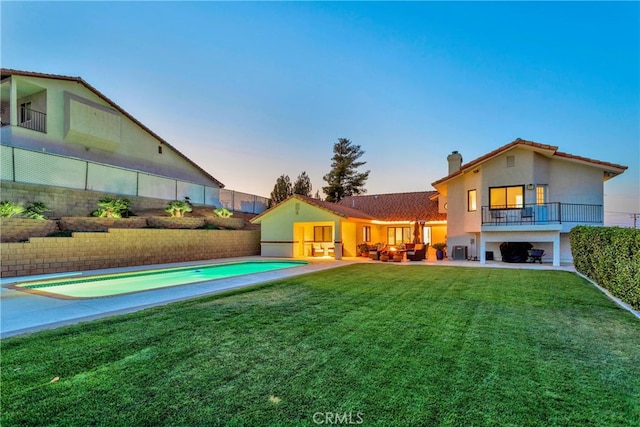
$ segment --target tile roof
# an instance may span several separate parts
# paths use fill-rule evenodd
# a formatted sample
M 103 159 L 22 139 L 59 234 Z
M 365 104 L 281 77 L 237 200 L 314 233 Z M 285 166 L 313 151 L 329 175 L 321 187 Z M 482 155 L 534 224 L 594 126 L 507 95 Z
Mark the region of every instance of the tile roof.
M 80 77 L 75 77 L 26 71 L 4 68 L 0 68 L 0 78 L 3 79 L 12 75 L 60 80 L 64 80 L 79 83 L 83 85 L 88 89 L 106 102 L 163 144 L 170 148 L 210 179 L 217 183 L 222 189 L 225 185 L 219 181 L 182 153 L 158 135 L 135 118 L 118 105 L 103 94 Z
M 367 195 L 350 196 L 341 200 L 338 204 L 343 206 L 347 206 L 367 213 L 379 220 L 386 221 L 412 221 L 416 220 L 435 221 L 441 221 L 446 220 L 446 213 L 440 213 L 438 208 L 437 191 L 427 191 L 425 192 L 389 193 L 390 194 Z
M 432 183 L 432 186 L 436 187 L 441 184 L 468 171 L 490 159 L 495 157 L 518 146 L 528 147 L 538 151 L 542 151 L 546 152 L 550 155 L 592 164 L 606 169 L 610 169 L 617 174 L 624 172 L 627 168 L 627 166 L 606 162 L 569 154 L 557 151 L 558 147 L 525 140 L 519 138 L 509 143 L 496 149 L 463 165 L 460 170 Z
M 300 199 L 310 204 L 344 217 L 349 218 L 355 218 L 371 220 L 378 219 L 368 213 L 358 209 L 336 203 L 324 201 L 300 195 L 293 195 L 291 197 Z

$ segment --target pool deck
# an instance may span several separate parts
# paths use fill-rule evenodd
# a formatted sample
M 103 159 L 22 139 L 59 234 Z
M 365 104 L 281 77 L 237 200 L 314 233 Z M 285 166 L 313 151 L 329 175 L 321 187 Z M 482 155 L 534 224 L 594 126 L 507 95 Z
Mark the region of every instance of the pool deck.
M 15 336 L 120 314 L 128 313 L 173 302 L 244 287 L 360 262 L 379 263 L 365 258 L 348 258 L 338 261 L 328 258 L 307 258 L 308 264 L 303 266 L 199 283 L 106 297 L 83 299 L 62 299 L 15 290 L 7 287 L 13 283 L 57 277 L 78 277 L 84 275 L 127 272 L 159 268 L 245 261 L 265 260 L 274 261 L 279 259 L 256 257 L 229 258 L 194 262 L 97 270 L 81 272 L 0 279 L 0 338 Z M 575 271 L 572 265 L 553 267 L 549 264 L 510 264 L 499 262 L 490 262 L 482 266 L 477 262 L 467 261 L 430 261 L 390 263 L 399 267 L 420 264 L 443 266 L 547 269 Z

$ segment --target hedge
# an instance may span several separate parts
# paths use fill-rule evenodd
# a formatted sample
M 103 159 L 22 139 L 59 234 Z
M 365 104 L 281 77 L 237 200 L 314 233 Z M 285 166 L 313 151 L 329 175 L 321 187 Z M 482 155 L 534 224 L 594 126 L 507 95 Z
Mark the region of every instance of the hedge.
M 609 227 L 577 226 L 570 231 L 570 241 L 574 264 L 577 271 L 588 277 L 610 292 L 616 297 L 630 305 L 635 309 L 640 311 L 640 229 Z

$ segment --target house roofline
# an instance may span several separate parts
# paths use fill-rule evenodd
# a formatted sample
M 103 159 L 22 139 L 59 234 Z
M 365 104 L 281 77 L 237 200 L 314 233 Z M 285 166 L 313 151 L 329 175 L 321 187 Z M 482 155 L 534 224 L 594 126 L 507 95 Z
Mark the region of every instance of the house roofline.
M 138 120 L 102 93 L 80 77 L 76 77 L 27 71 L 4 68 L 0 68 L 0 78 L 4 79 L 6 77 L 15 75 L 18 76 L 42 78 L 49 79 L 62 80 L 79 83 L 81 84 L 118 111 L 160 142 L 168 147 L 209 178 L 222 188 L 225 188 L 224 184 L 215 178 L 193 161 Z
M 511 142 L 469 162 L 461 167 L 459 170 L 432 183 L 431 185 L 436 188 L 440 185 L 451 180 L 496 157 L 508 151 L 517 147 L 522 147 L 529 148 L 535 151 L 543 153 L 550 157 L 557 156 L 569 160 L 588 164 L 605 169 L 613 169 L 614 176 L 622 173 L 629 167 L 621 165 L 569 154 L 558 151 L 558 147 L 525 140 L 519 138 Z

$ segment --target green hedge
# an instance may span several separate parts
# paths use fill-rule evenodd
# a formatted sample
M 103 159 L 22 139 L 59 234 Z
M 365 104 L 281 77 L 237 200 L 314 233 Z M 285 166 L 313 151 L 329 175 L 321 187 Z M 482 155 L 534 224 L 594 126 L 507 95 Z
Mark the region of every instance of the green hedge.
M 570 239 L 571 249 L 576 270 L 588 277 L 620 299 L 632 306 L 635 310 L 640 310 L 640 230 L 628 228 L 608 227 L 576 226 L 570 231 Z

